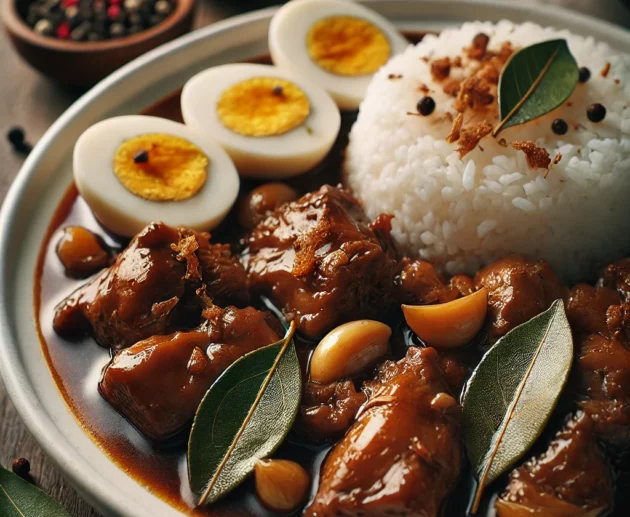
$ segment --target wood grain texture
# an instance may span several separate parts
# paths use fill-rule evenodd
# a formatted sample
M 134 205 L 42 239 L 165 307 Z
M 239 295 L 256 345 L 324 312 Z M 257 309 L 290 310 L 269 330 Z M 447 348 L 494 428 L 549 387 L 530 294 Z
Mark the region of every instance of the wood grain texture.
M 23 162 L 24 157 L 12 151 L 4 136 L 9 128 L 15 125 L 22 126 L 26 131 L 28 141 L 35 143 L 58 116 L 80 96 L 81 90 L 64 88 L 40 76 L 19 59 L 3 34 L 0 38 L 0 122 L 2 137 L 0 144 L 0 202 L 4 198 L 9 187 Z M 15 457 L 26 457 L 31 463 L 33 476 L 40 487 L 63 504 L 73 517 L 98 517 L 97 513 L 86 504 L 63 478 L 57 469 L 46 457 L 22 424 L 0 381 L 0 464 L 8 468 Z M 630 27 L 630 10 L 624 7 L 619 0 L 540 0 L 539 3 L 552 3 L 566 6 Z M 200 27 L 215 21 L 256 7 L 256 2 L 232 0 L 204 0 L 199 6 L 195 26 Z M 505 0 L 510 1 L 532 1 L 528 0 Z

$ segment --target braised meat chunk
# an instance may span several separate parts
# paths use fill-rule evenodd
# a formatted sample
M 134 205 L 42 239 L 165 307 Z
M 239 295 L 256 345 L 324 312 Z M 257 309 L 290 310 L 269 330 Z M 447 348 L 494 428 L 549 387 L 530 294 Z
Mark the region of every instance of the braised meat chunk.
M 596 517 L 602 515 L 613 503 L 613 485 L 611 472 L 597 444 L 592 421 L 583 411 L 569 418 L 564 428 L 558 432 L 546 451 L 539 456 L 532 458 L 511 473 L 509 483 L 505 491 L 496 502 L 496 509 L 499 517 L 520 517 L 534 515 L 549 517 Z
M 269 314 L 249 307 L 244 309 L 211 307 L 204 310 L 205 322 L 195 330 L 151 337 L 139 342 L 117 354 L 106 368 L 99 389 L 104 398 L 150 439 L 158 444 L 178 435 L 190 423 L 205 393 L 222 372 L 242 355 L 279 340 L 282 332 L 278 321 Z
M 367 383 L 368 401 L 347 434 L 333 449 L 322 467 L 320 486 L 314 500 L 304 513 L 307 517 L 350 516 L 376 516 L 406 515 L 438 517 L 444 499 L 453 487 L 459 475 L 461 460 L 459 405 L 448 393 L 448 388 L 438 364 L 436 351 L 431 348 L 411 347 L 405 358 L 397 362 L 388 361 L 382 365 L 375 381 Z
M 603 271 L 601 277 L 598 282 L 598 285 L 618 290 L 621 295 L 626 299 L 630 298 L 630 258 L 624 258 L 607 266 Z
M 352 380 L 343 380 L 324 385 L 311 381 L 307 381 L 304 386 L 302 405 L 296 421 L 296 428 L 300 434 L 312 442 L 320 442 L 338 438 L 351 426 L 357 413 L 366 400 L 366 396 L 362 391 L 357 391 Z
M 512 256 L 496 261 L 478 272 L 475 277 L 476 288 L 486 287 L 489 291 L 488 304 L 488 316 L 489 330 L 491 337 L 497 338 L 549 308 L 553 301 L 566 298 L 567 289 L 545 261 L 528 259 L 520 256 Z
M 474 293 L 474 285 L 471 279 L 465 275 L 456 275 L 448 282 L 439 274 L 431 263 L 423 260 L 413 260 L 406 258 L 401 261 L 399 273 L 395 276 L 395 282 L 398 298 L 401 303 L 416 304 L 437 304 L 450 302 L 462 296 Z
M 619 291 L 609 287 L 594 287 L 584 284 L 577 284 L 570 292 L 567 304 L 567 314 L 573 330 L 576 349 L 575 364 L 572 373 L 574 386 L 577 391 L 578 405 L 592 418 L 597 435 L 607 443 L 622 448 L 630 446 L 630 344 L 626 337 L 630 332 L 629 320 L 630 306 L 627 301 L 622 303 Z
M 577 363 L 574 371 L 581 396 L 577 403 L 593 418 L 597 434 L 608 443 L 623 449 L 630 445 L 630 348 L 616 337 L 607 337 L 594 333 L 581 335 L 577 340 Z
M 144 338 L 197 324 L 204 305 L 198 295 L 198 290 L 219 305 L 246 305 L 248 298 L 246 273 L 227 246 L 209 244 L 208 235 L 182 228 L 177 230 L 161 223 L 152 223 L 136 236 L 129 245 L 117 258 L 114 264 L 85 286 L 74 292 L 57 307 L 53 324 L 56 331 L 67 338 L 90 330 L 99 344 L 117 350 L 130 346 Z
M 394 253 L 382 232 L 372 230 L 368 219 L 357 201 L 344 189 L 324 185 L 320 190 L 306 195 L 296 201 L 282 205 L 254 229 L 247 241 L 248 248 L 244 255 L 252 291 L 268 296 L 280 307 L 288 318 L 295 318 L 300 332 L 308 338 L 314 338 L 322 335 L 336 325 L 349 320 L 381 316 L 393 298 Z

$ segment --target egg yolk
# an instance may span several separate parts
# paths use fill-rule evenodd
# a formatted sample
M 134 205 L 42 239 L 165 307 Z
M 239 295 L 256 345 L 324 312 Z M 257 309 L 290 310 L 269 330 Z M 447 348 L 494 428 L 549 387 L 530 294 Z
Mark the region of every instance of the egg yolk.
M 222 93 L 217 104 L 217 112 L 220 120 L 225 127 L 236 133 L 246 136 L 260 137 L 281 135 L 290 131 L 303 124 L 310 114 L 310 105 L 306 94 L 296 85 L 286 80 L 268 77 L 256 77 L 234 84 Z
M 207 177 L 208 157 L 194 144 L 182 138 L 165 134 L 143 134 L 125 141 L 118 148 L 114 157 L 113 167 L 115 175 L 124 187 L 133 194 L 146 200 L 163 202 L 189 199 L 197 194 L 204 184 Z
M 334 74 L 345 76 L 358 76 L 374 73 L 389 60 L 391 49 L 388 39 L 380 29 L 368 21 L 348 16 L 335 16 L 322 19 L 313 24 L 308 32 L 306 45 L 310 58 L 320 67 Z

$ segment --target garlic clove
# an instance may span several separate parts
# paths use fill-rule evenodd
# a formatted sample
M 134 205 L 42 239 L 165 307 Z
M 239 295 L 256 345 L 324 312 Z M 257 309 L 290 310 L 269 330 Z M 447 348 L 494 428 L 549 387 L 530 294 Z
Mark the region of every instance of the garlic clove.
M 323 338 L 316 348 L 311 358 L 310 367 L 310 376 L 312 381 L 324 384 L 328 384 L 337 380 L 355 375 L 373 364 L 388 353 L 388 341 L 392 332 L 390 327 L 380 322 L 372 320 L 359 320 L 344 324 L 334 329 Z
M 271 510 L 281 512 L 287 512 L 297 509 L 305 499 L 310 485 L 310 477 L 303 467 L 293 461 L 273 459 L 258 460 L 255 466 L 255 482 L 256 494 L 263 505 Z
M 405 320 L 409 326 L 427 345 L 436 347 L 449 348 L 459 347 L 469 343 L 482 328 L 487 312 L 488 291 L 485 287 L 470 295 L 443 304 L 418 306 L 402 305 Z

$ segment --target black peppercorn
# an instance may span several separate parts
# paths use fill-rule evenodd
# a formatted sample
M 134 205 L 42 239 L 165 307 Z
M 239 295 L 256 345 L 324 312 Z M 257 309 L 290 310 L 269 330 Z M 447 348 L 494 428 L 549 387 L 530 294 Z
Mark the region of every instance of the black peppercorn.
M 141 149 L 136 152 L 133 157 L 134 163 L 147 163 L 149 158 L 148 151 L 144 149 Z
M 18 458 L 13 461 L 12 468 L 13 473 L 26 480 L 27 480 L 30 472 L 30 463 L 27 459 L 23 458 Z
M 558 135 L 562 135 L 566 134 L 568 130 L 568 126 L 567 122 L 563 119 L 559 118 L 556 118 L 552 123 L 551 127 L 553 132 Z
M 273 95 L 277 96 L 281 96 L 283 94 L 283 90 L 281 86 L 275 86 L 272 91 Z
M 424 96 L 417 104 L 417 110 L 421 115 L 426 116 L 430 115 L 434 110 L 436 105 L 434 99 L 429 96 Z
M 606 114 L 606 109 L 603 105 L 599 103 L 595 103 L 588 107 L 587 112 L 587 116 L 590 121 L 595 122 L 601 122 L 605 118 Z
M 8 131 L 7 136 L 8 141 L 16 148 L 22 146 L 25 140 L 25 134 L 23 129 L 19 127 L 13 127 Z
M 590 78 L 591 74 L 589 69 L 585 67 L 580 67 L 579 70 L 579 82 L 583 83 L 588 81 Z

